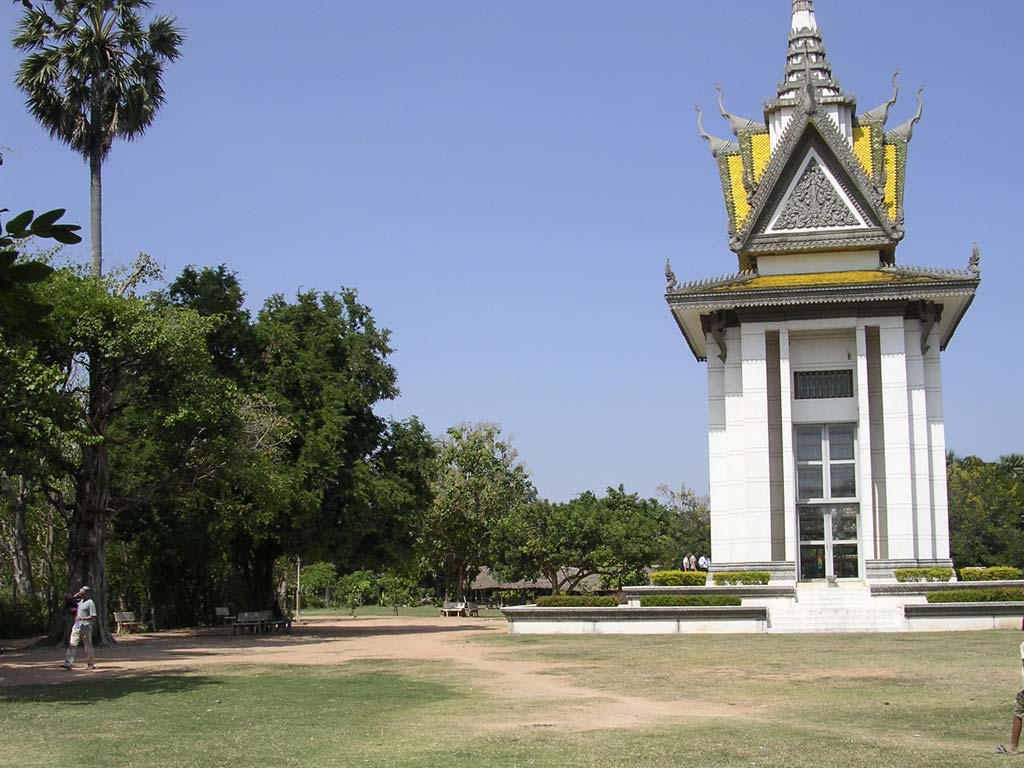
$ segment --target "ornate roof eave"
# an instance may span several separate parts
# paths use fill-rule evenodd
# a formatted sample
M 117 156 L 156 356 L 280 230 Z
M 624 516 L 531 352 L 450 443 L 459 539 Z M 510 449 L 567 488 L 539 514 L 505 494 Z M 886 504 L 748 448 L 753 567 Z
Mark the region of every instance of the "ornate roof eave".
M 937 302 L 943 305 L 940 340 L 940 349 L 944 351 L 973 301 L 980 282 L 980 274 L 976 269 L 950 270 L 915 267 L 890 267 L 881 271 L 909 278 L 900 282 L 775 287 L 771 288 L 743 288 L 741 284 L 758 279 L 756 273 L 742 273 L 689 283 L 667 293 L 665 298 L 674 319 L 697 361 L 706 361 L 705 320 L 708 316 L 727 317 L 731 312 L 785 310 L 790 307 L 818 307 L 830 314 L 838 311 L 829 307 L 868 305 L 884 303 Z M 725 288 L 740 283 L 734 288 Z
M 884 247 L 894 247 L 904 235 L 899 223 L 901 215 L 895 225 L 891 222 L 885 209 L 882 192 L 875 187 L 828 115 L 817 111 L 812 113 L 802 109 L 790 122 L 782 136 L 755 193 L 750 200 L 751 209 L 741 230 L 731 238 L 730 249 L 741 255 L 755 252 L 750 246 L 750 240 L 767 206 L 772 199 L 781 176 L 795 153 L 809 126 L 813 125 L 861 196 L 871 205 L 873 214 L 880 224 L 879 228 L 887 240 Z M 828 234 L 846 243 L 847 238 L 841 230 L 829 230 Z M 850 233 L 851 237 L 859 235 L 873 235 L 863 229 Z M 820 245 L 806 250 L 823 250 L 829 246 Z M 786 247 L 793 249 L 795 242 L 791 239 Z
M 674 309 L 702 311 L 811 304 L 826 304 L 874 301 L 911 301 L 960 296 L 973 298 L 980 282 L 979 276 L 965 272 L 917 269 L 901 271 L 914 275 L 935 276 L 930 280 L 881 283 L 797 286 L 745 289 L 741 286 L 728 290 L 721 289 L 730 283 L 724 278 L 684 286 L 666 295 L 667 303 Z M 736 275 L 731 282 L 754 279 L 748 275 Z

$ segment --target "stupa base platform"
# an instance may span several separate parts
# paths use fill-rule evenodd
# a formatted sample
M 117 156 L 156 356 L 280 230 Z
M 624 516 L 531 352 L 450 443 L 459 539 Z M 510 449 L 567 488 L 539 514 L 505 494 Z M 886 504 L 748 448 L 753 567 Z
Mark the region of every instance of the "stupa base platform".
M 864 582 L 847 582 L 832 586 L 824 584 L 801 584 L 794 587 L 628 587 L 623 590 L 629 603 L 621 606 L 601 608 L 553 608 L 522 606 L 501 609 L 511 634 L 731 634 L 858 633 L 932 631 L 963 631 L 1020 627 L 1024 602 L 927 603 L 926 593 L 951 589 L 987 589 L 995 586 L 1024 587 L 1024 581 L 1005 582 L 979 582 L 869 585 Z M 642 607 L 644 595 L 688 595 L 728 594 L 742 598 L 741 606 L 716 606 Z

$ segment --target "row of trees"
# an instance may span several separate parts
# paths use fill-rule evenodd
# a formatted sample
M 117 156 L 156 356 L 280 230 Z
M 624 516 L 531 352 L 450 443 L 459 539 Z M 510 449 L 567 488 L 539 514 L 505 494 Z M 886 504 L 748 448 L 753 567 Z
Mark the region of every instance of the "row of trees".
M 388 337 L 352 290 L 270 297 L 254 319 L 243 306 L 244 294 L 235 276 L 226 269 L 187 269 L 167 286 L 145 256 L 124 273 L 115 271 L 98 280 L 74 265 L 60 266 L 47 280 L 20 288 L 31 300 L 52 308 L 28 330 L 23 323 L 3 323 L 0 352 L 5 374 L 3 417 L 12 427 L 2 433 L 3 541 L 15 600 L 57 609 L 65 584 L 91 583 L 105 620 L 108 571 L 118 600 L 161 605 L 166 623 L 190 622 L 233 590 L 239 604 L 268 605 L 275 585 L 273 564 L 281 555 L 326 555 L 346 569 L 411 559 L 411 516 L 428 503 L 434 441 L 417 419 L 389 420 L 375 415 L 374 405 L 397 394 L 396 373 L 388 361 Z
M 398 393 L 388 336 L 353 290 L 269 297 L 255 317 L 244 307 L 245 291 L 228 268 L 188 268 L 167 284 L 149 257 L 97 279 L 82 267 L 58 261 L 47 251 L 27 260 L 14 253 L 11 262 L 26 265 L 15 306 L 45 308 L 30 319 L 5 316 L 0 336 L 0 362 L 4 367 L 3 417 L 0 534 L 4 559 L 0 572 L 21 617 L 47 611 L 54 620 L 54 640 L 61 634 L 61 598 L 80 583 L 93 585 L 103 621 L 115 606 L 161 611 L 161 624 L 192 623 L 208 615 L 215 604 L 268 606 L 279 586 L 281 557 L 328 561 L 342 574 L 363 569 L 389 570 L 412 582 L 426 578 L 460 596 L 475 569 L 487 564 L 514 578 L 549 577 L 558 589 L 570 589 L 587 573 L 616 576 L 663 558 L 675 562 L 681 555 L 680 535 L 706 535 L 706 511 L 695 496 L 668 496 L 668 505 L 611 488 L 603 499 L 588 493 L 564 505 L 541 501 L 515 451 L 494 424 L 461 425 L 436 441 L 417 419 L 386 420 L 373 409 Z M 41 236 L 77 237 L 51 214 L 35 218 L 30 213 L 8 221 L 9 244 Z

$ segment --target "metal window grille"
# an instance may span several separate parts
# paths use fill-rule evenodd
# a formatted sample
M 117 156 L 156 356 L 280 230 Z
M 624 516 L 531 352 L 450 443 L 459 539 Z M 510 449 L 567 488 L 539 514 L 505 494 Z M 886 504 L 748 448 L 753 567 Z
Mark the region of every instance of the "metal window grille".
M 795 399 L 853 398 L 853 370 L 845 370 L 794 372 L 794 383 Z

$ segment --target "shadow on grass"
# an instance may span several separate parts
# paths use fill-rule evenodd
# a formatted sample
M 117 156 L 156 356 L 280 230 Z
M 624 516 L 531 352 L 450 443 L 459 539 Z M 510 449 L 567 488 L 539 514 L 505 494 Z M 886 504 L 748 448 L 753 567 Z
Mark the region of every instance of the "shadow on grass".
M 152 675 L 154 670 L 132 670 L 134 663 L 155 663 L 164 666 L 160 674 L 189 673 L 200 659 L 222 660 L 224 664 L 233 664 L 240 654 L 269 650 L 277 654 L 270 664 L 288 663 L 287 651 L 340 642 L 343 649 L 346 638 L 355 641 L 373 637 L 431 635 L 444 634 L 461 637 L 491 634 L 495 631 L 493 624 L 472 622 L 445 624 L 404 624 L 378 619 L 354 622 L 296 625 L 293 634 L 232 635 L 229 628 L 146 634 L 97 652 L 98 671 L 93 673 L 78 668 L 71 674 L 58 667 L 63 655 L 62 649 L 20 649 L 0 656 L 0 688 L 20 688 L 40 684 L 59 687 L 100 685 L 110 675 L 134 677 Z
M 0 704 L 18 704 L 59 703 L 77 705 L 88 705 L 98 701 L 113 700 L 135 694 L 169 694 L 190 692 L 206 686 L 220 684 L 218 680 L 202 676 L 190 675 L 161 674 L 157 675 L 129 675 L 107 678 L 95 678 L 72 685 L 63 686 L 45 685 L 23 685 L 0 688 Z

